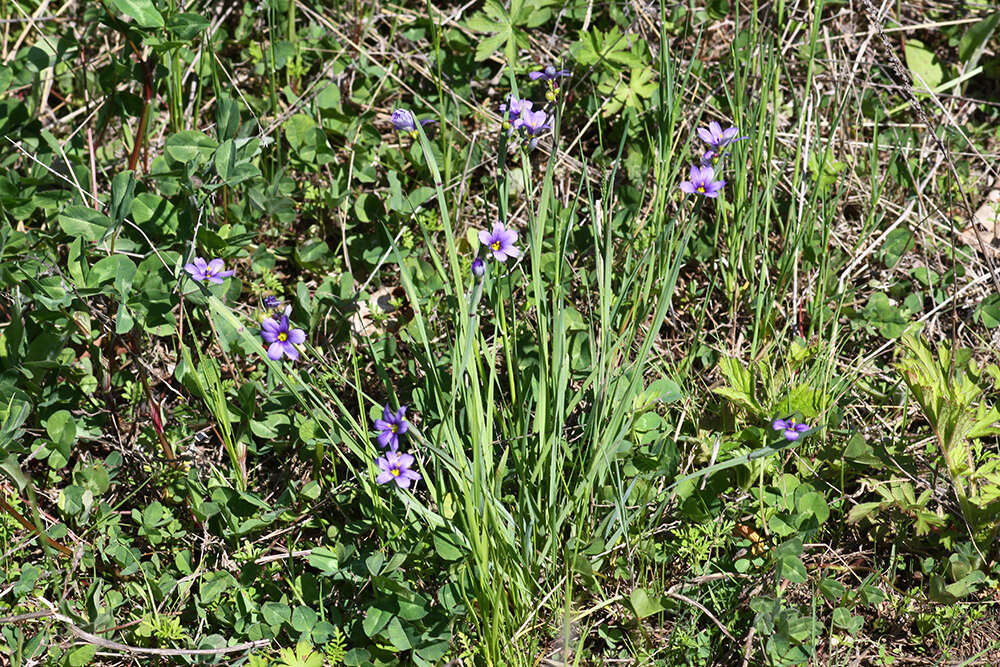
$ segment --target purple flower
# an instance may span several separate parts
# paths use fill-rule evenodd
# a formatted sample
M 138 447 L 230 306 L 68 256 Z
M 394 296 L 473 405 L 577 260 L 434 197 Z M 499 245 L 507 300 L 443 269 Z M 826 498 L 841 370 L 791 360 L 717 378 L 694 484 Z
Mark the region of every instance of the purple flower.
M 290 327 L 288 314 L 290 307 L 276 320 L 272 317 L 267 317 L 262 321 L 261 336 L 264 342 L 268 344 L 267 355 L 271 360 L 280 360 L 284 354 L 294 361 L 298 359 L 299 353 L 295 345 L 303 343 L 305 339 L 304 330 Z
M 487 247 L 495 259 L 501 263 L 505 262 L 508 257 L 516 258 L 520 255 L 520 251 L 514 245 L 518 238 L 518 233 L 514 230 L 506 228 L 503 223 L 498 221 L 493 224 L 491 233 L 484 230 L 479 231 L 479 239 Z
M 409 488 L 411 481 L 421 480 L 421 475 L 411 468 L 415 461 L 412 455 L 395 451 L 388 451 L 385 456 L 377 459 L 377 463 L 381 471 L 375 480 L 382 485 L 394 480 L 399 488 L 405 489 Z
M 519 120 L 523 112 L 531 110 L 533 104 L 530 100 L 516 98 L 512 95 L 508 95 L 507 102 L 501 104 L 499 108 L 501 113 L 507 112 L 507 121 L 514 123 Z
M 224 261 L 220 258 L 212 259 L 209 263 L 200 257 L 195 257 L 192 263 L 185 264 L 184 268 L 194 280 L 201 281 L 207 281 L 217 284 L 222 284 L 224 279 L 235 274 L 235 270 L 224 271 Z
M 547 114 L 543 111 L 533 111 L 526 109 L 521 112 L 520 118 L 514 124 L 514 129 L 523 128 L 529 135 L 534 136 L 539 134 L 546 129 L 551 128 L 547 121 Z
M 697 132 L 702 141 L 708 144 L 713 153 L 720 154 L 723 148 L 732 143 L 747 138 L 746 136 L 742 137 L 737 137 L 739 130 L 735 127 L 730 127 L 724 130 L 718 122 L 712 120 L 706 128 L 698 128 Z
M 772 424 L 772 428 L 777 431 L 784 431 L 783 436 L 790 441 L 794 441 L 798 439 L 801 434 L 811 429 L 807 424 L 797 422 L 793 419 L 776 419 Z
M 553 65 L 548 65 L 543 70 L 531 72 L 529 74 L 529 78 L 534 81 L 536 80 L 543 79 L 547 81 L 551 81 L 561 77 L 571 76 L 569 70 L 557 70 Z
M 262 298 L 263 303 L 264 307 L 271 310 L 275 310 L 279 307 L 281 303 L 280 299 L 273 295 L 268 295 Z
M 379 432 L 377 438 L 380 447 L 384 448 L 388 447 L 391 452 L 397 452 L 399 444 L 399 436 L 408 431 L 408 423 L 404 417 L 407 408 L 404 404 L 395 414 L 391 411 L 388 405 L 384 405 L 383 418 L 375 420 L 374 425 L 375 430 Z
M 395 109 L 392 114 L 391 120 L 395 128 L 399 131 L 408 132 L 412 134 L 416 134 L 416 122 L 412 113 L 406 109 Z M 428 119 L 419 122 L 423 126 L 435 121 Z
M 485 272 L 485 264 L 484 260 L 480 257 L 476 257 L 472 263 L 471 269 L 474 276 L 478 277 L 482 277 Z
M 717 198 L 720 191 L 725 184 L 723 180 L 715 181 L 714 169 L 710 166 L 699 167 L 697 166 L 692 166 L 690 172 L 690 181 L 681 182 L 680 189 L 689 194 L 698 193 L 710 198 Z
M 718 151 L 708 150 L 702 156 L 700 162 L 702 167 L 710 166 L 714 168 L 720 162 L 730 155 L 729 151 L 722 152 L 721 155 Z

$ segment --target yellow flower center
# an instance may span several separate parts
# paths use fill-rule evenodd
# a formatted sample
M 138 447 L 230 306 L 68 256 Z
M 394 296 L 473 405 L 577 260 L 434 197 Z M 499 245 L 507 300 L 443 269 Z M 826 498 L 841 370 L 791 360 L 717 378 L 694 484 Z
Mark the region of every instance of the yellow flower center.
M 286 341 L 288 338 L 288 334 L 284 332 L 280 332 L 277 337 L 278 340 L 282 342 Z
M 390 426 L 392 432 L 395 433 L 398 431 L 398 427 L 396 424 L 392 424 L 391 427 Z
M 391 470 L 391 474 L 398 477 L 401 474 L 399 468 L 394 468 Z
M 698 192 L 700 193 L 704 193 L 705 191 L 705 189 L 703 185 L 699 185 L 697 189 Z
M 491 247 L 493 251 L 499 251 L 501 244 L 499 240 L 498 240 L 493 243 L 492 243 L 490 247 Z

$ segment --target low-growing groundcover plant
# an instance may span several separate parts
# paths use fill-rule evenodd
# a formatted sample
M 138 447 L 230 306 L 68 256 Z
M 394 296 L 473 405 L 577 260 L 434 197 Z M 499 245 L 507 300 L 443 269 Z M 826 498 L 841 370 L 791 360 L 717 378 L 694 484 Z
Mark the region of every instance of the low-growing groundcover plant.
M 994 152 L 997 16 L 991 8 L 906 7 L 849 14 L 839 4 L 559 5 L 540 0 L 464 5 L 272 2 L 229 5 L 132 0 L 54 5 L 28 0 L 0 7 L 0 191 L 0 653 L 9 664 L 470 665 L 994 664 L 1000 661 L 996 605 L 1000 490 L 997 334 L 1000 313 L 989 205 L 989 158 Z M 880 39 L 890 21 L 904 41 Z

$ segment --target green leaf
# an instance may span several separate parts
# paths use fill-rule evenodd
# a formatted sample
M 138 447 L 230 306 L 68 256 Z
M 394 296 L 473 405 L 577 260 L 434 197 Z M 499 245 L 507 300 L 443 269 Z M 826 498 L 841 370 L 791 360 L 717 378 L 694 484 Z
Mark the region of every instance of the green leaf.
M 479 41 L 476 49 L 475 58 L 476 61 L 484 61 L 491 57 L 505 45 L 513 34 L 511 33 L 500 33 Z
M 17 486 L 19 491 L 24 491 L 28 484 L 28 480 L 21 469 L 17 455 L 11 453 L 2 461 L 0 461 L 0 472 L 6 475 Z
M 220 570 L 208 573 L 202 577 L 199 588 L 199 596 L 201 604 L 205 605 L 209 604 L 217 598 L 229 588 L 238 584 L 232 574 L 224 570 Z
M 820 524 L 824 523 L 828 518 L 830 513 L 827 503 L 823 495 L 813 490 L 802 495 L 796 502 L 797 509 L 800 513 L 809 514 L 815 517 Z
M 112 222 L 108 216 L 93 209 L 77 205 L 70 205 L 58 217 L 59 224 L 64 233 L 73 237 L 80 237 L 93 242 L 100 240 L 111 226 Z
M 77 424 L 69 411 L 65 410 L 59 410 L 51 415 L 48 419 L 45 424 L 46 431 L 50 439 L 61 449 L 66 450 L 75 442 L 77 434 Z
M 134 174 L 130 169 L 117 174 L 112 181 L 111 188 L 111 200 L 109 210 L 109 216 L 115 226 L 120 225 L 131 210 L 136 182 Z
M 88 287 L 96 288 L 107 282 L 113 281 L 115 290 L 124 302 L 131 290 L 137 268 L 132 259 L 124 255 L 117 254 L 102 258 L 90 269 Z
M 412 645 L 408 637 L 403 629 L 402 625 L 398 617 L 393 617 L 386 628 L 386 635 L 390 643 L 398 651 L 403 651 L 411 649 Z
M 384 557 L 381 552 L 377 552 L 367 558 L 365 562 L 367 570 L 374 576 L 378 575 L 380 572 L 384 563 Z
M 214 160 L 214 164 L 216 171 L 220 178 L 224 183 L 229 184 L 235 169 L 235 161 L 236 151 L 233 139 L 225 139 L 219 146 L 215 153 Z
M 377 606 L 370 606 L 365 615 L 362 626 L 366 635 L 371 638 L 377 635 L 387 625 L 394 615 L 392 612 L 382 609 Z
M 68 653 L 65 658 L 64 663 L 68 667 L 82 667 L 91 663 L 96 654 L 97 646 L 93 644 L 86 644 L 76 648 Z
M 642 619 L 664 610 L 665 608 L 659 598 L 650 596 L 647 590 L 643 588 L 636 588 L 630 595 L 629 600 L 631 608 L 638 618 Z
M 453 561 L 458 560 L 463 557 L 464 553 L 452 536 L 445 536 L 436 532 L 433 536 L 433 541 L 436 552 L 442 558 L 446 560 Z
M 777 564 L 777 575 L 794 583 L 801 583 L 807 580 L 807 572 L 800 558 L 791 554 L 787 554 L 778 559 Z
M 268 601 L 261 606 L 261 615 L 264 620 L 273 630 L 277 630 L 284 622 L 290 622 L 291 616 L 291 610 L 289 606 L 278 602 Z
M 201 132 L 188 130 L 179 132 L 168 136 L 164 145 L 164 152 L 171 159 L 177 162 L 186 163 L 197 160 L 199 162 L 209 159 L 217 147 L 217 142 Z
M 134 19 L 139 26 L 145 28 L 163 28 L 165 25 L 163 17 L 153 4 L 151 0 L 111 0 L 114 7 L 124 14 Z
M 899 260 L 903 256 L 913 248 L 914 244 L 914 236 L 910 230 L 901 227 L 890 232 L 882 246 L 882 252 L 883 260 L 887 268 L 892 268 Z
M 183 41 L 191 41 L 203 31 L 210 26 L 210 22 L 200 14 L 189 12 L 175 14 L 167 24 L 167 28 L 179 39 Z
M 897 308 L 891 305 L 886 294 L 879 292 L 872 294 L 867 305 L 862 314 L 869 324 L 877 328 L 880 334 L 887 338 L 897 338 L 903 335 L 906 329 L 908 321 Z
M 1000 294 L 993 293 L 987 296 L 978 306 L 974 314 L 975 319 L 987 328 L 995 328 L 1000 326 Z
M 291 620 L 291 624 L 294 629 L 300 632 L 306 632 L 310 631 L 318 621 L 318 614 L 313 610 L 306 606 L 298 606 L 292 613 Z
M 238 103 L 226 94 L 218 95 L 216 105 L 216 132 L 218 140 L 223 141 L 227 139 L 231 139 L 236 136 L 241 118 Z
M 945 70 L 935 54 L 920 41 L 915 39 L 907 39 L 904 48 L 905 58 L 907 66 L 914 78 L 914 89 L 919 92 L 932 90 L 941 84 L 945 78 Z
M 1000 10 L 970 27 L 960 40 L 958 49 L 959 59 L 970 68 L 975 67 L 985 47 L 1000 21 Z
M 845 585 L 838 581 L 830 578 L 825 578 L 820 581 L 819 586 L 820 591 L 827 600 L 834 604 L 838 603 L 842 598 L 846 591 Z

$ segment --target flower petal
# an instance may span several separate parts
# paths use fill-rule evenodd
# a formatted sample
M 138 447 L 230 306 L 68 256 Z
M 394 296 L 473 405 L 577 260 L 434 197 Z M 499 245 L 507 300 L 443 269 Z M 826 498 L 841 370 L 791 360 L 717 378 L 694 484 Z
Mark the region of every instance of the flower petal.
M 284 352 L 284 348 L 283 344 L 279 341 L 275 341 L 268 347 L 267 354 L 268 358 L 274 361 L 280 360 Z
M 376 482 L 379 484 L 384 484 L 389 482 L 393 480 L 394 476 L 387 470 L 385 470 L 376 477 Z
M 306 338 L 304 331 L 301 329 L 296 328 L 290 330 L 288 339 L 291 343 L 296 344 L 300 344 L 304 342 Z

